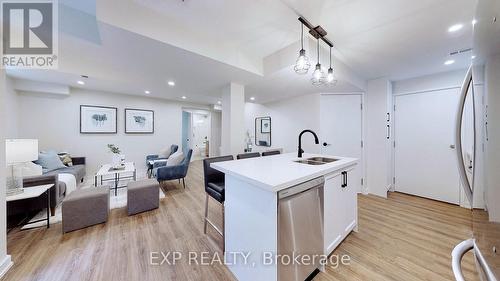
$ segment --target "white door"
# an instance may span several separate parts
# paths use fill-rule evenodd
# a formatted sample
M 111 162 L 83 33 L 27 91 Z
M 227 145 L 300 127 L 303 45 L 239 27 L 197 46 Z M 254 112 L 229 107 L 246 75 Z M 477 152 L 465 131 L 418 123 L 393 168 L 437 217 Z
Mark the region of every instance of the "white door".
M 395 172 L 395 190 L 406 193 L 455 204 L 459 204 L 459 179 L 454 148 L 454 139 L 455 119 L 458 106 L 459 89 L 449 89 L 430 92 L 397 96 L 395 98 Z
M 322 147 L 322 154 L 358 158 L 360 163 L 351 176 L 351 179 L 356 182 L 359 187 L 357 191 L 361 193 L 361 183 L 363 172 L 362 125 L 362 94 L 325 95 L 321 95 L 320 116 L 320 140 Z

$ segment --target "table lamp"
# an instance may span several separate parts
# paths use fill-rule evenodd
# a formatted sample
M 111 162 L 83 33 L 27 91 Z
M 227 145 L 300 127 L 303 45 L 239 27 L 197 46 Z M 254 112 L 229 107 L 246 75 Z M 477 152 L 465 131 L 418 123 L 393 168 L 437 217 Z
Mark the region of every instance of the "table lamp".
M 22 170 L 23 164 L 28 162 L 33 161 L 38 159 L 38 139 L 6 139 L 6 160 L 7 164 L 10 169 L 10 172 L 7 178 L 7 195 L 12 195 L 24 192 L 23 191 L 23 179 Z

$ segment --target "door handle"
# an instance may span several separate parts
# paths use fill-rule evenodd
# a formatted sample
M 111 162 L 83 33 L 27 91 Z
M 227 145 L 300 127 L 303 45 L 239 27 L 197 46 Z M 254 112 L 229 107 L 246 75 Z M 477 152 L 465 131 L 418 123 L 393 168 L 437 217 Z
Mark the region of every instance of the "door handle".
M 456 148 L 455 145 L 451 144 L 449 147 L 451 148 L 449 149 L 455 149 Z
M 324 141 L 322 145 L 325 147 L 330 146 L 332 145 L 330 144 L 325 142 Z
M 468 239 L 468 240 L 463 241 L 456 246 L 455 247 L 452 252 L 452 268 L 456 281 L 465 281 L 462 271 L 461 266 L 461 262 L 463 257 L 466 253 L 474 248 L 474 243 L 472 239 Z
M 473 114 L 475 114 L 474 99 L 474 93 L 472 71 L 472 66 L 470 66 L 468 70 L 465 78 L 462 84 L 461 89 L 459 103 L 459 107 L 457 111 L 456 119 L 455 132 L 455 136 L 456 154 L 458 162 L 458 170 L 463 189 L 469 203 L 473 205 L 472 195 L 474 183 L 469 182 L 466 172 L 466 168 L 464 162 L 462 151 L 462 141 L 461 137 L 462 125 L 462 115 L 464 111 L 465 107 L 465 102 L 469 88 L 471 89 L 472 97 L 473 110 Z M 475 117 L 473 124 L 474 136 L 476 131 L 475 124 Z M 474 137 L 473 147 L 476 147 L 476 142 Z M 475 159 L 475 150 L 474 150 L 472 158 Z M 472 178 L 474 178 L 474 170 L 473 174 Z

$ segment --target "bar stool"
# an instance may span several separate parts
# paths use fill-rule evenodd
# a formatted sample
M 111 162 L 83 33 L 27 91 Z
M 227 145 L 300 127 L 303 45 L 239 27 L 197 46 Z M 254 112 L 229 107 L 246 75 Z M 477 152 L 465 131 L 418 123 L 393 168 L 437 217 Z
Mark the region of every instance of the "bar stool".
M 260 157 L 260 153 L 259 152 L 256 152 L 252 153 L 248 153 L 238 154 L 237 157 L 238 160 L 243 159 L 251 158 Z
M 280 154 L 280 151 L 278 150 L 270 150 L 272 151 L 267 151 L 262 153 L 262 156 L 267 156 L 276 155 Z
M 204 233 L 207 234 L 207 225 L 210 224 L 224 239 L 224 212 L 225 190 L 225 177 L 224 173 L 210 167 L 211 163 L 234 160 L 233 155 L 225 156 L 217 157 L 207 158 L 203 160 L 204 174 L 204 181 L 206 196 L 205 208 L 204 225 Z M 223 229 L 221 230 L 212 222 L 208 219 L 208 207 L 209 197 L 211 197 L 222 205 L 222 224 Z M 225 250 L 225 244 L 223 239 L 223 253 Z

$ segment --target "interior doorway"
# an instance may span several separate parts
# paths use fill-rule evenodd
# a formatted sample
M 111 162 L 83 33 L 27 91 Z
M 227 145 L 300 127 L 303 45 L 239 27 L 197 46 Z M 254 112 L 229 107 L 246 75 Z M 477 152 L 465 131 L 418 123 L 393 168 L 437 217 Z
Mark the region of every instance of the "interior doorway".
M 440 90 L 400 95 L 395 96 L 395 133 L 394 163 L 395 171 L 395 187 L 396 191 L 459 205 L 460 184 L 456 164 L 454 132 L 456 120 L 455 119 L 458 106 L 459 94 L 458 88 Z
M 192 160 L 198 160 L 206 158 L 210 156 L 211 125 L 211 112 L 206 110 L 194 109 L 183 109 L 182 114 L 182 149 L 185 154 L 189 149 L 193 149 Z

